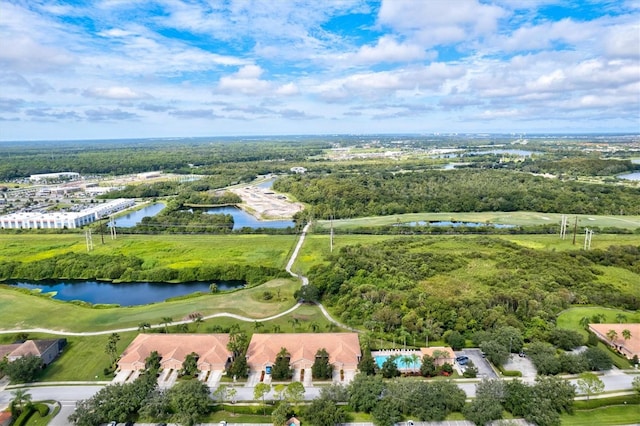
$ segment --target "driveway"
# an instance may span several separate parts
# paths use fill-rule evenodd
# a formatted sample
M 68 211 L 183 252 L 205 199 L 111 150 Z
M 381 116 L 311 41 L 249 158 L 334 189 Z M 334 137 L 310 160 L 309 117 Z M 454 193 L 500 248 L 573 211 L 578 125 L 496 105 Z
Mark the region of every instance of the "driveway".
M 474 364 L 478 370 L 478 378 L 486 378 L 490 379 L 497 378 L 497 375 L 489 363 L 481 354 L 482 353 L 480 349 L 464 349 L 464 350 L 456 352 L 456 357 L 462 355 L 467 355 Z

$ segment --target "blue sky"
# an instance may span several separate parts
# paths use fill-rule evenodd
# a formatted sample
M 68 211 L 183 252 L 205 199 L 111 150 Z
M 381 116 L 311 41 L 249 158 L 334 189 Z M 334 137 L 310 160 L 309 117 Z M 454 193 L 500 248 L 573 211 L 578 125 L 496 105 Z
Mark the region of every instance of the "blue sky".
M 71 139 L 292 134 L 497 132 L 533 133 L 640 132 L 640 0 L 381 0 L 106 0 L 84 1 L 0 0 L 0 140 Z

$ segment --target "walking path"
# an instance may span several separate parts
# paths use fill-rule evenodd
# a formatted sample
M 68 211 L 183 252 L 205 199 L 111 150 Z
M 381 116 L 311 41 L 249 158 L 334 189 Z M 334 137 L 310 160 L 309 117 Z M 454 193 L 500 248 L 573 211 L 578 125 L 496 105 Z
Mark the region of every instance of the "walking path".
M 44 328 L 18 329 L 0 330 L 0 334 L 27 333 L 44 333 L 63 336 L 93 336 L 134 331 L 139 331 L 140 327 L 129 327 L 125 328 L 91 332 L 74 332 L 48 329 Z M 208 315 L 202 317 L 203 320 L 223 317 L 227 317 L 247 322 L 264 321 L 270 321 L 287 315 L 293 312 L 301 306 L 300 301 L 289 309 L 277 314 L 263 318 L 251 318 L 241 315 L 225 312 Z M 309 281 L 307 277 L 293 272 L 292 268 L 303 244 L 307 233 L 311 225 L 311 221 L 305 225 L 296 246 L 285 268 L 290 275 L 301 280 L 303 285 L 308 285 Z M 340 327 L 354 331 L 359 331 L 344 325 L 332 318 L 324 307 L 318 303 L 319 308 L 325 317 L 331 322 Z M 155 324 L 148 327 L 152 329 L 161 328 L 171 325 L 189 324 L 194 321 L 190 319 L 172 322 L 167 324 L 163 323 Z

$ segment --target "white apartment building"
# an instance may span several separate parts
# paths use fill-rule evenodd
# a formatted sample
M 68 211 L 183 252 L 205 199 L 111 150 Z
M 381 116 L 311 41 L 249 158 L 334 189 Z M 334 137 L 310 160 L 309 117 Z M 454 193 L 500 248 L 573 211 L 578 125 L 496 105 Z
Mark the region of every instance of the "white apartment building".
M 65 229 L 78 228 L 87 225 L 112 214 L 130 207 L 136 203 L 131 199 L 117 199 L 106 203 L 97 205 L 79 212 L 57 212 L 49 213 L 29 212 L 15 213 L 4 216 L 0 216 L 0 229 Z

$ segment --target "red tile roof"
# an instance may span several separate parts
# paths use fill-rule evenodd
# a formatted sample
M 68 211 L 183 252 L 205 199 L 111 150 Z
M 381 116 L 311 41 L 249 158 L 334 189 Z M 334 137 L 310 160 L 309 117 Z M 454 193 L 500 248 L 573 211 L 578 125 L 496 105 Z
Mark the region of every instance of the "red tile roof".
M 640 323 L 628 323 L 626 324 L 589 324 L 589 328 L 606 343 L 616 347 L 629 358 L 633 358 L 633 355 L 638 355 L 640 358 Z M 610 330 L 614 330 L 617 334 L 617 338 L 612 342 L 608 339 L 607 334 Z M 623 330 L 629 330 L 631 334 L 630 339 L 625 340 L 623 336 Z
M 361 356 L 361 352 L 357 333 L 295 333 L 293 334 L 254 334 L 247 350 L 247 360 L 250 368 L 256 370 L 261 369 L 266 365 L 274 363 L 278 353 L 284 346 L 290 355 L 290 363 L 299 368 L 310 368 L 315 360 L 316 351 L 323 348 L 329 353 L 329 362 L 340 368 L 357 368 L 357 364 Z
M 232 352 L 227 349 L 229 334 L 139 334 L 130 345 L 126 348 L 118 362 L 120 369 L 127 370 L 136 370 L 143 369 L 146 358 L 154 351 L 158 352 L 161 357 L 161 366 L 171 368 L 181 365 L 186 356 L 194 352 L 199 355 L 198 368 L 202 370 L 223 369 L 228 359 L 232 356 Z

